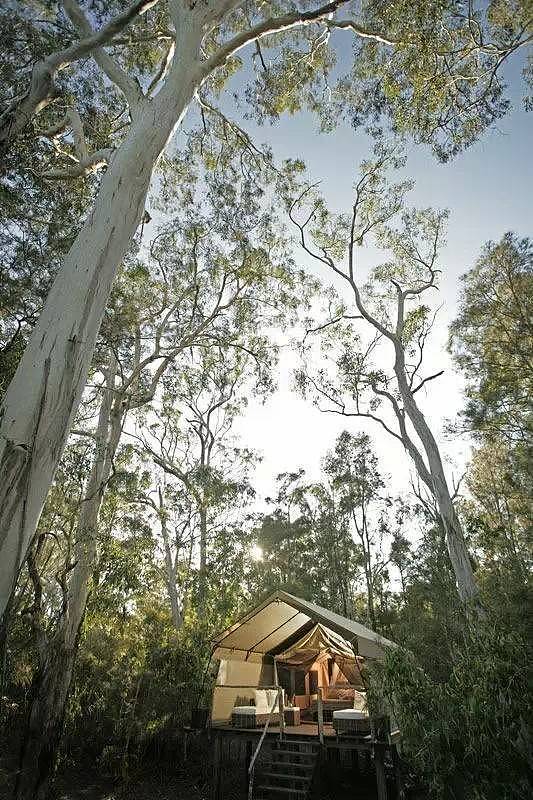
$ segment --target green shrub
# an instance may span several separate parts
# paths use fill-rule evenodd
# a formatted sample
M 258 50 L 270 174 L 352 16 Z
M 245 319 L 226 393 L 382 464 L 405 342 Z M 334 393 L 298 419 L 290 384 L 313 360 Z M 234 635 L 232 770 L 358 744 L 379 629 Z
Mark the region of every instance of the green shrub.
M 498 625 L 486 622 L 464 635 L 462 646 L 457 648 L 453 665 L 446 678 L 438 682 L 420 667 L 411 653 L 401 648 L 390 650 L 383 666 L 374 671 L 371 703 L 387 701 L 401 729 L 404 752 L 410 763 L 427 785 L 431 796 L 440 800 L 514 800 L 532 798 L 533 754 L 530 723 L 533 708 L 530 657 L 526 643 L 520 636 Z M 436 649 L 435 660 L 440 657 Z

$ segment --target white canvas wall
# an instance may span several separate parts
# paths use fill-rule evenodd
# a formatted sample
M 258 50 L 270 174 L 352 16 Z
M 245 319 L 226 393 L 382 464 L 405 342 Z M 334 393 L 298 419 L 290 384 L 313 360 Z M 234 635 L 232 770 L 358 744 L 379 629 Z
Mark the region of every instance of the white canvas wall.
M 231 716 L 231 710 L 236 705 L 246 705 L 248 700 L 253 699 L 253 688 L 245 688 L 247 687 L 270 686 L 275 684 L 273 665 L 247 662 L 221 660 L 213 696 L 212 711 L 212 721 L 217 722 L 228 721 Z

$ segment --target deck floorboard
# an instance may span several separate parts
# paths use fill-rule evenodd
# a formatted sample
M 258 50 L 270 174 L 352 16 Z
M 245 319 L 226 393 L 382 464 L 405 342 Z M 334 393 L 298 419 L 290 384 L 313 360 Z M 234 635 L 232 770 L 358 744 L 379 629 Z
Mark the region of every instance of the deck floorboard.
M 318 739 L 318 724 L 303 722 L 297 726 L 284 725 L 284 735 L 303 738 L 310 737 Z M 230 732 L 240 732 L 261 735 L 263 731 L 263 727 L 251 728 L 244 728 L 232 725 L 231 723 L 212 723 L 213 730 L 218 730 Z M 323 730 L 324 737 L 335 737 L 336 734 L 331 724 L 324 723 Z M 279 736 L 280 730 L 279 726 L 274 726 L 267 729 L 267 736 Z

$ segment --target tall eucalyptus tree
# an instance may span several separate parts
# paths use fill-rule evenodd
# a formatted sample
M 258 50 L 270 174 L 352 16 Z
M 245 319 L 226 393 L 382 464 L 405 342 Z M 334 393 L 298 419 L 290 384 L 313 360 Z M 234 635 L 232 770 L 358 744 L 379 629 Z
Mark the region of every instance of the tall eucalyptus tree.
M 100 510 L 109 486 L 115 479 L 116 465 L 125 431 L 135 419 L 146 426 L 152 413 L 157 414 L 164 383 L 174 381 L 177 387 L 194 383 L 190 390 L 202 391 L 202 380 L 210 373 L 195 374 L 190 362 L 217 360 L 211 353 L 232 352 L 257 364 L 261 381 L 270 386 L 269 365 L 276 355 L 260 332 L 263 326 L 280 324 L 292 317 L 305 298 L 305 277 L 293 268 L 284 240 L 274 229 L 274 213 L 268 211 L 268 201 L 260 202 L 249 195 L 253 181 L 234 178 L 232 195 L 224 207 L 219 204 L 221 173 L 225 182 L 235 164 L 247 165 L 247 153 L 231 148 L 231 157 L 205 180 L 198 179 L 198 201 L 189 191 L 187 204 L 179 205 L 179 193 L 171 195 L 176 202 L 145 253 L 129 256 L 114 287 L 102 327 L 91 382 L 97 388 L 88 387 L 85 398 L 100 406 L 96 420 L 91 419 L 84 403 L 72 435 L 92 440 L 92 459 L 70 544 L 71 562 L 64 579 L 65 593 L 57 623 L 41 648 L 40 665 L 34 681 L 32 702 L 17 788 L 19 800 L 45 797 L 49 791 L 85 611 L 98 559 Z M 200 415 L 194 429 L 204 446 L 200 475 L 208 472 L 211 428 Z M 206 580 L 207 501 L 200 506 L 202 562 L 200 574 Z
M 447 213 L 405 208 L 405 197 L 412 184 L 408 181 L 388 185 L 386 171 L 403 163 L 391 148 L 377 145 L 374 159 L 364 162 L 354 189 L 354 201 L 350 215 L 330 214 L 322 199 L 308 186 L 290 205 L 289 212 L 297 230 L 301 246 L 308 255 L 341 280 L 348 290 L 348 301 L 339 305 L 330 318 L 312 329 L 320 335 L 324 346 L 325 366 L 315 369 L 304 365 L 298 376 L 302 391 L 309 392 L 324 411 L 373 421 L 401 444 L 412 459 L 419 477 L 433 499 L 443 527 L 460 598 L 465 603 L 479 608 L 479 594 L 462 526 L 454 504 L 455 493 L 448 480 L 438 442 L 418 399 L 420 390 L 442 375 L 443 369 L 428 371 L 425 361 L 425 349 L 436 315 L 429 302 L 440 281 L 439 255 Z M 390 258 L 365 274 L 359 259 L 360 248 L 372 240 Z

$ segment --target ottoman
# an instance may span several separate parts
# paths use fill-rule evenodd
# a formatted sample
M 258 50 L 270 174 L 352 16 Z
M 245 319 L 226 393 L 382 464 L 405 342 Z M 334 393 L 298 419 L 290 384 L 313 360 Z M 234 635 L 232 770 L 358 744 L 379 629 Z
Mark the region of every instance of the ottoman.
M 338 735 L 344 734 L 356 736 L 364 736 L 369 735 L 371 731 L 370 724 L 370 720 L 367 713 L 354 709 L 340 709 L 333 712 L 333 727 Z

